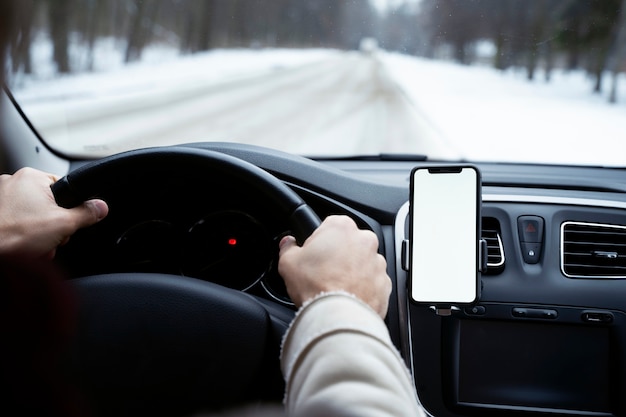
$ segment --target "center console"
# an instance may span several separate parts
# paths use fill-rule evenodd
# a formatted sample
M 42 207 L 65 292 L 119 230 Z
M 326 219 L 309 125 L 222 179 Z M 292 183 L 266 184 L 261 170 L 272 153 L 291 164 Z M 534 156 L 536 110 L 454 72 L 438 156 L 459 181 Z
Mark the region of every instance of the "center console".
M 420 399 L 427 410 L 436 416 L 504 416 L 515 415 L 620 416 L 626 408 L 624 398 L 626 375 L 622 352 L 626 342 L 623 335 L 626 327 L 626 315 L 618 311 L 592 310 L 555 306 L 530 306 L 515 304 L 484 303 L 476 307 L 457 311 L 451 317 L 437 317 L 430 309 L 419 306 L 410 306 L 413 370 Z
M 483 203 L 482 213 L 499 223 L 498 235 L 507 262 L 495 273 L 482 275 L 482 299 L 474 306 L 454 308 L 449 316 L 440 316 L 429 306 L 407 301 L 405 261 L 397 259 L 399 279 L 398 298 L 403 301 L 407 319 L 402 350 L 408 352 L 407 363 L 412 370 L 419 399 L 427 412 L 436 417 L 583 416 L 617 417 L 626 415 L 626 292 L 626 280 L 606 278 L 570 278 L 562 272 L 560 252 L 561 246 L 560 226 L 570 220 L 592 222 L 598 217 L 609 219 L 616 224 L 626 224 L 624 210 L 541 204 L 504 203 L 492 204 Z M 530 262 L 525 257 L 517 220 L 528 214 L 537 215 L 546 220 L 544 241 L 539 259 Z M 406 238 L 407 208 L 403 207 L 396 222 L 397 251 L 401 253 L 401 238 Z

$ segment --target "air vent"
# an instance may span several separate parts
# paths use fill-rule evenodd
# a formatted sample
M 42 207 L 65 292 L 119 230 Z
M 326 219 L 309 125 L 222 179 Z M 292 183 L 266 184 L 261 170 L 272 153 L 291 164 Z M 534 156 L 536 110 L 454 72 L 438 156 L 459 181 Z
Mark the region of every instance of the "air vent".
M 482 220 L 482 238 L 486 240 L 488 251 L 488 261 L 486 274 L 496 274 L 501 272 L 504 268 L 505 259 L 502 241 L 501 238 L 501 232 L 500 225 L 497 219 L 490 217 L 484 217 Z
M 576 222 L 564 222 L 561 227 L 561 266 L 563 274 L 568 277 L 575 278 L 626 278 L 626 226 Z

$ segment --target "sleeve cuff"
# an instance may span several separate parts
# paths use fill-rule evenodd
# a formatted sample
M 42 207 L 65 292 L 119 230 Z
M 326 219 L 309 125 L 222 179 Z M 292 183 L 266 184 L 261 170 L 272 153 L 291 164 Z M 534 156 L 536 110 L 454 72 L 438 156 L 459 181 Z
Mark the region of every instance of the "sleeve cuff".
M 340 331 L 360 332 L 367 335 L 390 347 L 395 351 L 385 324 L 378 314 L 368 305 L 353 295 L 346 292 L 332 292 L 320 294 L 303 305 L 296 315 L 283 339 L 281 353 L 281 368 L 286 381 L 290 381 L 292 372 L 298 360 L 306 350 L 326 335 Z

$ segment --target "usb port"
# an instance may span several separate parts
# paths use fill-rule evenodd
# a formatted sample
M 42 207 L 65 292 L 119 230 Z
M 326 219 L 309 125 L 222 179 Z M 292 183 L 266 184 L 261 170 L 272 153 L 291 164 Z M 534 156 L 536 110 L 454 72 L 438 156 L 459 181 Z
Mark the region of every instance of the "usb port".
M 588 311 L 582 313 L 582 320 L 586 322 L 593 323 L 600 323 L 607 324 L 613 322 L 613 314 L 609 312 L 598 312 Z

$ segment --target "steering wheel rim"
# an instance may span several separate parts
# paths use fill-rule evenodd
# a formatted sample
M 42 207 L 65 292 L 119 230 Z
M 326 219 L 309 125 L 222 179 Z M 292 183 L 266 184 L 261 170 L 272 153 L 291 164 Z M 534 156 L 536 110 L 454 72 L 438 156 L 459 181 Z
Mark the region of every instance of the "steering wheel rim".
M 87 200 L 98 196 L 101 190 L 113 183 L 123 183 L 139 166 L 145 169 L 160 169 L 167 164 L 201 172 L 210 168 L 215 174 L 234 177 L 251 187 L 261 191 L 278 210 L 281 217 L 287 219 L 294 237 L 301 245 L 320 224 L 320 219 L 312 209 L 292 190 L 271 174 L 252 164 L 232 156 L 208 150 L 185 147 L 159 147 L 134 150 L 110 156 L 82 166 L 71 172 L 51 186 L 57 205 L 67 208 L 75 207 Z
M 270 387 L 282 386 L 278 358 L 280 341 L 288 323 L 284 319 L 277 320 L 265 304 L 248 294 L 198 279 L 160 274 L 115 273 L 74 279 L 69 282 L 78 296 L 78 322 L 72 358 L 72 371 L 98 416 L 185 415 L 207 408 L 217 409 L 238 404 L 250 397 L 280 400 L 281 393 Z M 52 190 L 58 204 L 69 209 L 88 199 L 97 197 L 112 184 L 124 183 L 137 167 L 163 175 L 163 166 L 183 167 L 188 171 L 234 176 L 246 186 L 254 187 L 262 192 L 280 215 L 286 218 L 294 236 L 302 243 L 319 225 L 320 220 L 312 209 L 292 190 L 272 175 L 253 165 L 234 157 L 211 151 L 184 147 L 166 147 L 131 151 L 105 158 L 80 167 L 53 185 Z M 274 382 L 260 384 L 259 379 L 266 377 Z

